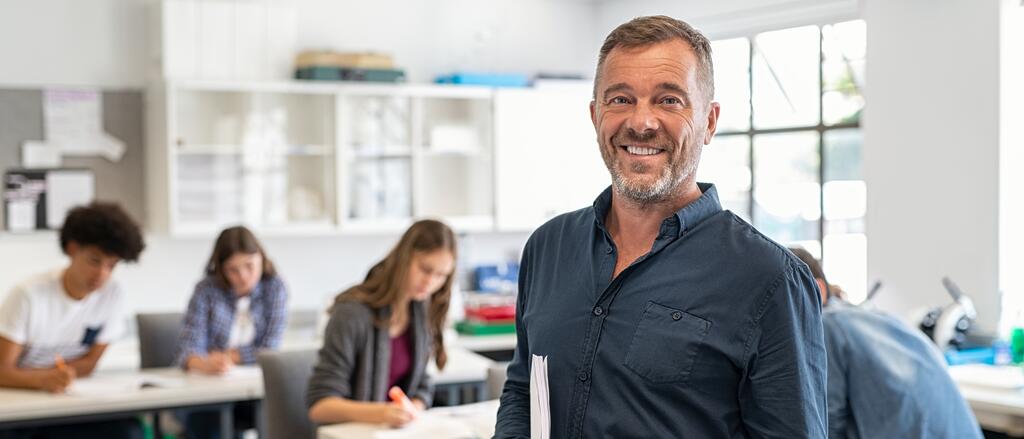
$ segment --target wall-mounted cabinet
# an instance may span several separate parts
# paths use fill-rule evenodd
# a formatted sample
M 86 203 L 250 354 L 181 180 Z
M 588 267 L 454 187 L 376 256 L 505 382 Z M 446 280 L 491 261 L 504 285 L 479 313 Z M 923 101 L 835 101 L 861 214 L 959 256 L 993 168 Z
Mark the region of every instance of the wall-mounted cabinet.
M 502 89 L 433 85 L 270 82 L 166 81 L 149 90 L 148 215 L 152 228 L 174 234 L 212 234 L 226 225 L 243 223 L 269 234 L 300 234 L 398 232 L 415 218 L 430 217 L 443 219 L 459 231 L 528 231 L 555 215 L 589 205 L 608 181 L 588 115 L 589 85 L 528 89 Z
M 229 224 L 243 223 L 269 233 L 322 233 L 402 230 L 414 217 L 440 217 L 462 231 L 494 229 L 492 89 L 425 85 L 333 84 L 288 82 L 251 84 L 210 81 L 168 81 L 150 89 L 150 149 L 148 153 L 149 221 L 156 229 L 174 234 L 209 234 Z

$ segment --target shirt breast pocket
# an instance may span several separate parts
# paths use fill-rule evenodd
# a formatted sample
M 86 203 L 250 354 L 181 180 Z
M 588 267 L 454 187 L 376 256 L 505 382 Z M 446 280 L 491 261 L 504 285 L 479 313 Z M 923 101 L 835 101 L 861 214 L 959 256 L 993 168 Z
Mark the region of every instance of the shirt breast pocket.
M 711 322 L 683 311 L 649 301 L 637 326 L 623 364 L 630 370 L 651 382 L 662 383 L 682 384 L 686 382 L 695 363 L 696 357 L 711 326 Z

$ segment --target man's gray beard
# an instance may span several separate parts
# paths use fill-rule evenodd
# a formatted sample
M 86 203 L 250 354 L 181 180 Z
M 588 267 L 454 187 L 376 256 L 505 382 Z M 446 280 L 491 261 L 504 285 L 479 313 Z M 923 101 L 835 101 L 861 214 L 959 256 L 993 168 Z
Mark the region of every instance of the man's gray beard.
M 667 200 L 678 186 L 682 179 L 682 174 L 673 180 L 671 165 L 667 164 L 658 178 L 653 184 L 647 185 L 632 183 L 625 178 L 620 171 L 620 167 L 621 163 L 615 163 L 610 170 L 613 186 L 616 192 L 633 202 L 643 205 L 659 203 Z

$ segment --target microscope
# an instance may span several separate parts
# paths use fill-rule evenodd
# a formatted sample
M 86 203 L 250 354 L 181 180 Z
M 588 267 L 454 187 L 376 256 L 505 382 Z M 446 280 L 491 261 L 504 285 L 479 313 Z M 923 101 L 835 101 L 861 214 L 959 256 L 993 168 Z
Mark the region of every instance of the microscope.
M 941 307 L 930 309 L 921 320 L 919 327 L 922 332 L 937 345 L 941 352 L 951 347 L 959 349 L 966 346 L 967 334 L 976 316 L 976 312 L 973 303 L 970 298 L 966 296 L 958 286 L 947 277 L 943 277 L 942 284 L 952 298 L 953 302 Z

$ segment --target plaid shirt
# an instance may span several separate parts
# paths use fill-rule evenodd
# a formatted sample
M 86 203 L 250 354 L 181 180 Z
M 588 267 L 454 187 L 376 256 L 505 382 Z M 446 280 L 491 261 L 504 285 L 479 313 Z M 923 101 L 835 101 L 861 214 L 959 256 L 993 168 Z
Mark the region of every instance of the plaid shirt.
M 226 351 L 236 310 L 237 296 L 231 291 L 220 288 L 214 278 L 208 276 L 197 284 L 188 307 L 178 345 L 176 364 L 184 365 L 190 355 L 204 356 L 210 351 Z M 252 344 L 237 348 L 243 364 L 254 364 L 259 351 L 263 349 L 275 349 L 279 344 L 287 319 L 287 289 L 279 277 L 275 276 L 260 281 L 251 293 L 250 314 L 255 328 L 255 337 Z

